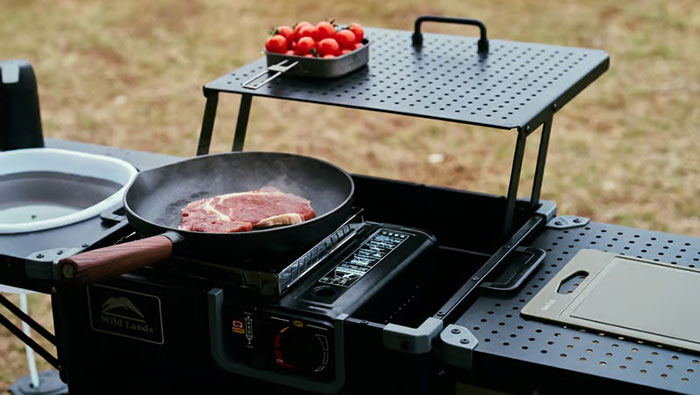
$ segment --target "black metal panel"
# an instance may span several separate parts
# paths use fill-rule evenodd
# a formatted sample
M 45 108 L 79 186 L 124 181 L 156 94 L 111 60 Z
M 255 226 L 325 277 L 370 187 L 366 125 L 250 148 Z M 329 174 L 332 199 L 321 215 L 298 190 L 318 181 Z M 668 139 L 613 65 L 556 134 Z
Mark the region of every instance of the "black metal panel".
M 428 230 L 437 237 L 441 245 L 484 253 L 493 254 L 502 244 L 500 233 L 507 202 L 504 197 L 475 192 L 457 190 L 443 187 L 419 184 L 397 180 L 391 180 L 361 175 L 352 175 L 356 186 L 354 203 L 365 210 L 363 215 L 371 221 L 393 223 Z M 515 231 L 525 224 L 535 213 L 526 201 L 519 201 L 516 205 L 514 224 Z
M 265 58 L 261 58 L 206 85 L 205 90 L 247 94 L 386 112 L 508 129 L 530 126 L 532 130 L 541 123 L 542 114 L 559 109 L 608 68 L 609 58 L 605 51 L 499 40 L 490 40 L 489 53 L 485 57 L 477 53 L 477 38 L 425 33 L 422 47 L 413 47 L 410 31 L 366 28 L 366 37 L 372 42 L 369 65 L 340 78 L 322 81 L 292 77 L 279 78 L 256 90 L 243 88 L 241 84 L 252 76 L 264 70 L 266 66 Z
M 490 293 L 479 298 L 456 323 L 470 329 L 479 339 L 474 358 L 474 368 L 484 372 L 492 371 L 511 378 L 510 373 L 503 370 L 504 364 L 519 360 L 517 376 L 522 378 L 521 386 L 537 386 L 533 383 L 551 383 L 568 375 L 572 377 L 586 375 L 584 382 L 595 382 L 599 379 L 611 379 L 623 383 L 634 384 L 671 391 L 700 393 L 700 355 L 618 336 L 578 329 L 521 317 L 519 311 L 580 249 L 589 248 L 692 267 L 700 267 L 700 239 L 606 224 L 591 223 L 586 226 L 564 230 L 548 229 L 533 242 L 531 247 L 544 249 L 547 253 L 546 260 L 520 290 L 509 294 Z

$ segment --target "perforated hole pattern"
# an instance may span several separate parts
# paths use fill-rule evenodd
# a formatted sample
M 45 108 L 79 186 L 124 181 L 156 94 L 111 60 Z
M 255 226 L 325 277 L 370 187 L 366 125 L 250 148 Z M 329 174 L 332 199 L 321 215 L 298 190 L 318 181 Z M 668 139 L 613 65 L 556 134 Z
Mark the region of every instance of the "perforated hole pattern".
M 496 40 L 491 40 L 488 56 L 480 57 L 477 52 L 476 38 L 433 34 L 424 34 L 424 43 L 420 51 L 411 45 L 411 32 L 382 29 L 367 29 L 366 36 L 371 40 L 369 67 L 360 69 L 341 78 L 326 80 L 312 80 L 293 77 L 279 78 L 255 91 L 242 88 L 240 84 L 266 68 L 266 62 L 262 58 L 211 83 L 206 87 L 222 91 L 268 96 L 369 109 L 505 128 L 512 128 L 524 125 L 548 106 L 555 102 L 578 81 L 586 77 L 608 57 L 603 51 Z
M 475 351 L 503 356 L 654 387 L 667 390 L 696 393 L 700 392 L 700 355 L 614 335 L 583 330 L 521 317 L 519 313 L 523 306 L 582 248 L 588 248 L 691 267 L 700 267 L 700 239 L 598 223 L 591 223 L 587 226 L 563 230 L 547 229 L 531 246 L 545 250 L 547 254 L 543 264 L 522 287 L 517 294 L 499 296 L 491 294 L 480 297 L 456 323 L 470 329 L 480 341 Z

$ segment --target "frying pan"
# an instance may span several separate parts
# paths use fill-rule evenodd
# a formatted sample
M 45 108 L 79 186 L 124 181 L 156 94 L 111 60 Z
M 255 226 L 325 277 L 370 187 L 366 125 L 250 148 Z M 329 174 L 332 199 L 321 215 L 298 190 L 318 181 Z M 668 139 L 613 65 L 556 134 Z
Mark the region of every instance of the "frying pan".
M 354 188 L 351 176 L 332 164 L 313 158 L 287 153 L 245 151 L 195 157 L 162 167 L 140 172 L 128 189 L 124 197 L 124 207 L 129 223 L 144 239 L 90 251 L 62 259 L 58 264 L 59 276 L 76 284 L 86 284 L 110 278 L 163 260 L 172 255 L 174 249 L 179 255 L 202 259 L 215 259 L 232 265 L 249 258 L 266 258 L 307 248 L 340 226 L 350 212 Z M 298 224 L 236 233 L 208 233 L 179 230 L 182 208 L 189 202 L 217 195 L 255 190 L 265 186 L 273 186 L 284 192 L 291 193 L 309 200 L 316 214 L 315 218 Z

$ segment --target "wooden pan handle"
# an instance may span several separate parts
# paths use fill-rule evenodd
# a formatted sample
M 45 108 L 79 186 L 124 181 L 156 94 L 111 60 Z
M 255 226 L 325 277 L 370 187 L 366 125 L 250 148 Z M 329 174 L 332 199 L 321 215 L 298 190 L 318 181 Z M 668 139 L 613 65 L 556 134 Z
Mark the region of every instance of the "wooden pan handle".
M 160 235 L 146 238 L 135 241 L 107 247 L 86 252 L 65 258 L 58 262 L 58 270 L 61 278 L 75 285 L 82 285 L 96 282 L 114 277 L 166 259 L 171 255 L 173 243 L 168 237 Z

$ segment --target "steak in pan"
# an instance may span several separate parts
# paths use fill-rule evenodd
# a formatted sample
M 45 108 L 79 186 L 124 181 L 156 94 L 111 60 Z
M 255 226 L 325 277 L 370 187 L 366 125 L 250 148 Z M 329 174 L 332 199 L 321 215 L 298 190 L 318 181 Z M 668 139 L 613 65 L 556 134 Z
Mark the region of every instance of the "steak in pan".
M 190 202 L 182 210 L 182 221 L 178 229 L 201 232 L 216 232 L 220 233 L 241 232 L 278 226 L 296 224 L 314 218 L 315 214 L 308 200 L 292 194 L 285 193 L 274 187 L 267 186 L 255 191 L 225 194 Z

